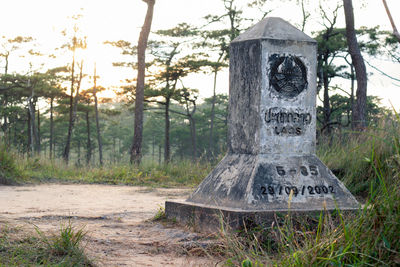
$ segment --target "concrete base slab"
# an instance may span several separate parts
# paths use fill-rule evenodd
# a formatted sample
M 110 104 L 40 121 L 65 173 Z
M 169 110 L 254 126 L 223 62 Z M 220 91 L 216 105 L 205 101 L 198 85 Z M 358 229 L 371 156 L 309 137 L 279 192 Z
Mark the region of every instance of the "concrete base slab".
M 215 232 L 221 229 L 222 223 L 226 226 L 227 225 L 232 229 L 241 229 L 244 225 L 248 226 L 253 225 L 270 226 L 277 218 L 281 218 L 289 213 L 289 208 L 277 210 L 247 210 L 207 205 L 185 201 L 180 202 L 174 201 L 166 201 L 165 206 L 165 211 L 167 218 L 176 220 L 180 223 L 192 227 L 196 230 L 210 232 Z M 292 218 L 298 218 L 307 216 L 315 217 L 317 218 L 324 209 L 322 206 L 321 209 L 291 209 L 290 212 Z M 341 209 L 340 211 L 345 213 L 358 211 L 358 208 L 349 208 L 345 209 Z M 328 209 L 327 212 L 335 212 L 335 209 Z
M 290 203 L 292 210 L 301 210 L 305 208 L 312 210 L 318 210 L 322 208 L 333 209 L 337 207 L 341 210 L 359 208 L 359 203 L 345 187 L 323 163 L 314 155 L 294 155 L 264 154 L 253 155 L 245 154 L 228 154 L 202 182 L 189 198 L 188 202 L 212 206 L 249 211 L 254 210 L 260 211 L 271 210 L 286 210 Z
M 245 225 L 258 225 L 269 226 L 276 220 L 276 216 L 288 214 L 289 210 L 292 218 L 308 216 L 319 216 L 320 212 L 325 210 L 330 211 L 357 211 L 361 206 L 354 197 L 324 164 L 314 155 L 306 155 L 296 156 L 260 154 L 256 155 L 240 154 L 228 154 L 204 180 L 186 201 L 180 202 L 166 201 L 166 214 L 168 218 L 174 218 L 178 221 L 202 231 L 215 231 L 220 229 L 222 221 L 235 230 Z

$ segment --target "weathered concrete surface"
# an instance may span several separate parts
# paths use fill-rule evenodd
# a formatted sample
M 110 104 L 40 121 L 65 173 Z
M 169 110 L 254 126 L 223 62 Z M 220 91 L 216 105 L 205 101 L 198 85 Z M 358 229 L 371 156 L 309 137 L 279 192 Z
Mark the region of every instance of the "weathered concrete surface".
M 225 217 L 240 220 L 247 216 L 268 220 L 273 214 L 290 210 L 301 212 L 341 209 L 342 210 L 355 210 L 360 206 L 355 198 L 322 162 L 315 156 L 316 136 L 316 41 L 312 39 L 280 18 L 266 18 L 238 37 L 231 43 L 230 58 L 228 137 L 228 153 L 218 165 L 204 180 L 185 203 L 167 202 L 166 207 L 167 217 L 175 217 L 186 222 L 185 215 L 194 218 L 195 222 L 203 224 L 211 223 L 209 216 L 223 210 Z
M 250 40 L 256 39 L 283 40 L 287 41 L 306 42 L 311 42 L 316 43 L 316 41 L 299 30 L 284 20 L 278 17 L 267 17 L 247 30 L 247 31 L 239 35 L 232 43 Z
M 359 204 L 345 187 L 321 161 L 314 155 L 288 157 L 278 154 L 261 154 L 257 155 L 241 154 L 228 154 L 204 180 L 189 198 L 188 202 L 248 210 L 287 210 L 290 202 L 290 207 L 297 210 L 326 209 L 334 209 L 338 207 L 346 209 L 357 208 Z
M 241 45 L 231 46 L 230 57 L 230 80 L 229 99 L 228 122 L 228 137 L 227 141 L 229 153 L 251 154 L 255 154 L 259 153 L 259 146 L 261 121 L 259 120 L 262 80 L 261 61 L 261 42 L 258 40 L 252 40 Z
M 268 34 L 258 36 L 259 31 L 255 31 L 256 35 L 251 35 L 244 33 L 249 39 L 244 39 L 241 34 L 231 45 L 230 58 L 230 72 L 228 128 L 228 145 L 229 153 L 249 154 L 268 153 L 305 154 L 315 153 L 316 101 L 316 42 L 309 37 L 281 19 L 277 18 L 267 18 L 255 26 L 259 25 L 276 30 L 283 28 L 293 29 L 293 36 L 302 36 L 301 41 L 270 39 L 265 39 Z M 271 69 L 271 62 L 274 56 L 284 56 L 286 55 L 295 56 L 303 62 L 307 71 L 307 86 L 297 97 L 289 98 L 283 96 L 272 88 L 269 78 Z M 268 120 L 271 114 L 274 115 L 278 114 L 290 116 L 297 116 L 294 123 L 286 121 Z M 304 121 L 298 118 L 300 116 L 310 116 L 309 120 Z
M 189 226 L 198 231 L 215 232 L 221 230 L 221 227 L 229 226 L 232 229 L 243 229 L 243 227 L 255 226 L 268 227 L 275 223 L 278 218 L 282 219 L 289 214 L 289 209 L 285 210 L 278 210 L 274 211 L 268 210 L 253 210 L 235 209 L 219 206 L 206 205 L 185 201 L 180 202 L 174 201 L 166 201 L 165 206 L 165 210 L 168 217 L 175 219 L 180 223 Z M 290 218 L 299 221 L 306 216 L 311 217 L 317 220 L 322 212 L 328 212 L 335 215 L 336 210 L 329 210 L 301 209 L 303 210 L 290 209 Z M 339 211 L 343 214 L 354 212 L 354 209 L 342 209 Z

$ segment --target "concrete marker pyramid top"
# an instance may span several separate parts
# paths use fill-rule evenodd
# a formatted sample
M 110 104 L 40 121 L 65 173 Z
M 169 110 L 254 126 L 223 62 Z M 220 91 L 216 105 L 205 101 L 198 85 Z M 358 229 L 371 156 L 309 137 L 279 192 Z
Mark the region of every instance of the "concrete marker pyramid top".
M 316 43 L 316 41 L 290 24 L 286 21 L 280 18 L 276 17 L 267 17 L 253 26 L 233 40 L 232 43 L 258 39 L 266 39 L 287 40 Z

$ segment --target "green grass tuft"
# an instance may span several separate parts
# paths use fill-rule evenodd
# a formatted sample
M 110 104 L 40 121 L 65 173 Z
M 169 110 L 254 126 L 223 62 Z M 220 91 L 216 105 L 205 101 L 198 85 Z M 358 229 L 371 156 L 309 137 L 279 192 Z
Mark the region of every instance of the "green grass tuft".
M 165 212 L 165 208 L 162 206 L 160 206 L 157 212 L 152 219 L 154 221 L 163 221 L 167 219 Z
M 4 226 L 0 228 L 0 266 L 94 266 L 91 260 L 88 259 L 83 250 L 82 243 L 86 233 L 81 229 L 76 229 L 69 221 L 66 225 L 62 225 L 59 234 L 47 237 L 42 231 L 36 227 L 36 231 L 37 235 L 33 235 L 25 233 L 20 233 L 21 229 Z

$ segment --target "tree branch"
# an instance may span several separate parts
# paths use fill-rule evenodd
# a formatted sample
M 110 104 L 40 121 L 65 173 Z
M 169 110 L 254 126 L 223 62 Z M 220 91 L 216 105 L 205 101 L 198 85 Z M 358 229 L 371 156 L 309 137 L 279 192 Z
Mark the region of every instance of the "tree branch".
M 397 29 L 393 19 L 392 17 L 386 1 L 387 0 L 382 0 L 383 3 L 387 14 L 391 24 L 393 30 L 393 34 L 397 39 L 400 43 L 400 34 Z
M 389 78 L 398 82 L 400 82 L 400 79 L 394 77 L 389 75 L 376 67 L 370 64 L 368 61 L 364 60 L 369 66 L 376 70 L 383 75 Z

